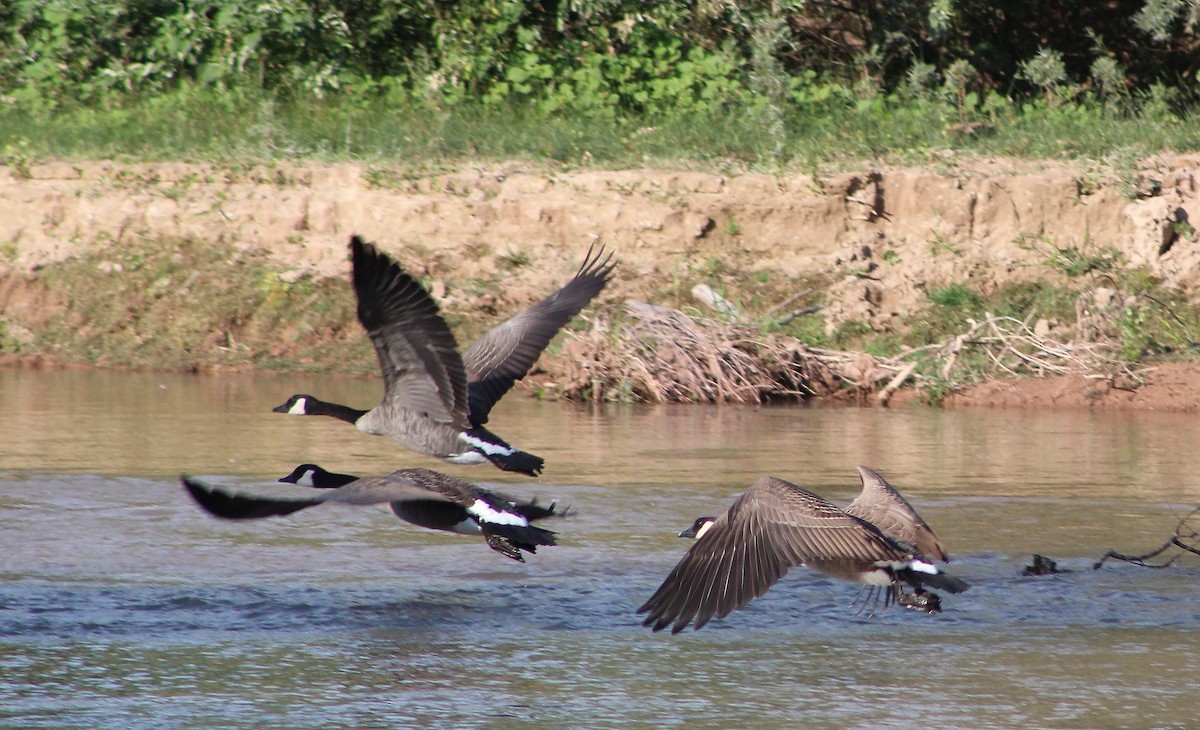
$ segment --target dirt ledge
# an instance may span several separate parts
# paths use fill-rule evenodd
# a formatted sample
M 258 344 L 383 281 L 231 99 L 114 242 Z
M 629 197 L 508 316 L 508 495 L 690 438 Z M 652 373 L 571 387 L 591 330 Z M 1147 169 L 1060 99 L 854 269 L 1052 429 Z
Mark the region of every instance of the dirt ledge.
M 589 244 L 598 240 L 618 252 L 618 280 L 603 295 L 601 305 L 616 306 L 629 299 L 705 311 L 689 292 L 705 282 L 753 315 L 791 307 L 794 294 L 816 286 L 827 327 L 855 321 L 881 332 L 927 300 L 932 288 L 962 281 L 981 291 L 1019 281 L 1053 281 L 1062 275 L 1046 265 L 1046 246 L 1118 251 L 1124 260 L 1195 298 L 1200 288 L 1200 244 L 1190 223 L 1200 217 L 1200 154 L 1147 159 L 1135 172 L 1086 162 L 945 159 L 935 167 L 865 169 L 857 172 L 726 175 L 648 170 L 540 173 L 510 163 L 420 177 L 352 164 L 302 164 L 236 168 L 202 164 L 124 164 L 107 161 L 50 162 L 24 170 L 0 168 L 0 322 L 11 333 L 33 333 L 72 298 L 71 291 L 49 291 L 40 271 L 86 252 L 98 260 L 97 287 L 120 278 L 121 270 L 103 257 L 132 243 L 186 240 L 229 251 L 230 266 L 250 251 L 266 257 L 284 285 L 300 278 L 346 277 L 345 240 L 354 231 L 380 243 L 428 281 L 445 310 L 474 327 L 535 301 L 571 275 Z M 1189 411 L 1200 405 L 1200 365 L 1164 363 L 1147 372 L 1139 385 L 1079 377 L 985 384 L 951 395 L 947 406 L 1134 408 Z M 300 336 L 290 345 L 264 326 L 272 354 L 283 358 L 307 341 Z M 34 352 L 6 362 L 48 366 L 54 353 Z M 245 367 L 201 354 L 198 367 Z
M 946 407 L 1092 409 L 1099 410 L 1137 410 L 1188 413 L 1200 411 L 1200 363 L 1178 361 L 1144 365 L 1132 377 L 1124 375 L 1116 377 L 1074 375 L 1012 380 L 997 380 L 973 386 L 951 394 L 941 404 Z M 910 389 L 898 395 L 893 403 L 920 402 L 922 395 L 918 390 Z

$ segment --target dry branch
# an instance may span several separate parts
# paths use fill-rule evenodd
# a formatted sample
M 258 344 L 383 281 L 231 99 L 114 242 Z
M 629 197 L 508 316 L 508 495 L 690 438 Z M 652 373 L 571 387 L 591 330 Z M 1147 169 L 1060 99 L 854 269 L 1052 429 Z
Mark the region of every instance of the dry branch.
M 1189 520 L 1200 513 L 1200 505 L 1179 520 L 1172 534 L 1159 548 L 1140 555 L 1127 555 L 1110 549 L 1093 565 L 1093 569 L 1098 569 L 1109 559 L 1118 560 L 1145 567 L 1156 568 L 1166 568 L 1173 564 L 1185 553 L 1200 555 L 1200 532 L 1189 524 Z M 1177 553 L 1164 562 L 1155 564 L 1146 562 L 1150 559 L 1157 557 L 1173 547 L 1178 548 L 1181 552 Z
M 938 386 L 943 391 L 998 375 L 1007 377 L 1076 374 L 1137 385 L 1137 379 L 1113 354 L 1117 348 L 1109 341 L 1059 342 L 1035 331 L 1032 312 L 1025 320 L 987 313 L 981 321 L 970 320 L 967 330 L 940 343 L 906 350 L 891 358 L 817 348 L 746 322 L 695 318 L 671 308 L 630 301 L 623 313 L 594 315 L 590 330 L 571 335 L 560 357 L 546 365 L 558 396 L 570 399 L 672 402 L 722 402 L 759 403 L 769 399 L 838 396 L 867 400 L 872 394 L 884 406 L 901 385 Z

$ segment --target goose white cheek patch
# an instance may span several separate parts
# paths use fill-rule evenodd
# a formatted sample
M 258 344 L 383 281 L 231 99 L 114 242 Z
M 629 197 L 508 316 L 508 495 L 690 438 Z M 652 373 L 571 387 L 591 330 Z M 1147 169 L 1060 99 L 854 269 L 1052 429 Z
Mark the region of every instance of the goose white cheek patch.
M 315 474 L 313 470 L 309 469 L 304 472 L 295 482 L 298 486 L 308 487 L 312 488 L 315 487 Z
M 301 398 L 296 400 L 288 410 L 286 414 L 293 415 L 305 415 L 307 402 L 305 398 Z
M 496 524 L 502 524 L 520 526 L 524 527 L 529 525 L 528 521 L 520 515 L 496 510 L 481 499 L 476 499 L 474 503 L 468 508 L 468 512 L 476 516 L 482 521 L 490 522 Z

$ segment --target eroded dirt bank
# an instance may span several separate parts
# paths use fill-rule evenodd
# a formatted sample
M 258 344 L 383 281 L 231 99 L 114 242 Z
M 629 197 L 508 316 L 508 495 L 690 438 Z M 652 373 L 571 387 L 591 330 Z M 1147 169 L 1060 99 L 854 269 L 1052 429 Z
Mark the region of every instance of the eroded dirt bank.
M 702 307 L 690 294 L 696 284 L 710 284 L 749 315 L 777 314 L 818 302 L 827 328 L 851 322 L 882 332 L 927 301 L 930 289 L 963 282 L 982 292 L 1015 281 L 1054 281 L 1064 274 L 1047 264 L 1048 251 L 1119 252 L 1124 262 L 1194 296 L 1200 288 L 1200 247 L 1190 223 L 1199 212 L 1196 184 L 1200 155 L 1156 159 L 1133 171 L 1077 163 L 952 160 L 927 168 L 883 168 L 844 173 L 775 175 L 647 171 L 544 173 L 507 165 L 412 177 L 400 170 L 347 164 L 243 168 L 183 164 L 53 163 L 0 172 L 0 351 L 72 360 L 68 333 L 46 343 L 43 331 L 125 333 L 137 352 L 222 286 L 199 271 L 201 254 L 230 277 L 253 276 L 251 289 L 275 298 L 269 319 L 257 308 L 225 317 L 216 335 L 179 341 L 189 363 L 255 366 L 290 360 L 319 366 L 321 360 L 304 354 L 319 342 L 363 349 L 349 310 L 328 311 L 326 319 L 291 321 L 286 311 L 317 300 L 292 284 L 346 281 L 345 242 L 352 231 L 378 242 L 425 278 L 455 322 L 468 330 L 535 300 L 567 279 L 595 240 L 617 251 L 622 265 L 600 305 L 617 308 L 628 298 L 680 308 Z M 130 272 L 158 252 L 174 261 L 148 282 L 130 288 Z M 1012 387 L 955 396 L 955 403 L 1022 403 Z M 1085 387 L 1080 406 L 1129 401 L 1110 381 L 1104 388 Z M 1137 407 L 1195 408 L 1186 388 L 1175 388 L 1161 403 Z M 110 293 L 103 316 L 89 310 L 82 289 Z M 95 342 L 86 359 L 104 364 L 126 362 Z M 51 273 L 69 260 L 87 261 L 86 278 Z M 156 317 L 134 311 L 124 318 L 108 310 L 126 300 Z M 1171 365 L 1172 382 L 1178 382 L 1192 366 Z M 1155 386 L 1143 377 L 1142 396 Z

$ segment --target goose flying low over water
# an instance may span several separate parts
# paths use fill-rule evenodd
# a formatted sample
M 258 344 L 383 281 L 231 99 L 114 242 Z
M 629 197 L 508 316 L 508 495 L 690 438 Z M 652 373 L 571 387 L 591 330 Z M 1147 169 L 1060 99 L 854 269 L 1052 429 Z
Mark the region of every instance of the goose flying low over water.
M 810 491 L 776 477 L 762 477 L 736 500 L 726 513 L 715 518 L 701 518 L 679 535 L 697 540 L 639 612 L 648 614 L 643 623 L 657 632 L 672 624 L 672 633 L 679 633 L 691 622 L 698 630 L 714 617 L 722 618 L 764 593 L 794 565 L 803 565 L 830 576 L 866 584 L 874 590 L 885 587 L 884 604 L 894 600 L 913 609 L 937 612 L 940 600 L 925 587 L 960 593 L 970 585 L 938 568 L 915 543 L 921 544 L 940 560 L 946 555 L 936 537 L 902 497 L 873 470 L 860 467 L 864 493 L 844 510 Z M 874 515 L 897 534 L 890 535 L 861 515 Z M 913 588 L 913 593 L 901 592 L 904 585 Z
M 280 478 L 278 482 L 291 483 L 311 488 L 326 489 L 339 488 L 359 479 L 359 476 L 331 472 L 315 464 L 307 463 L 298 466 L 286 476 Z M 554 516 L 563 517 L 572 513 L 572 508 L 568 506 L 561 511 L 557 509 L 557 500 L 553 501 L 546 507 L 538 505 L 536 498 L 528 502 L 520 503 L 509 499 L 509 505 L 530 521 Z
M 914 547 L 922 556 L 949 563 L 950 557 L 933 531 L 896 489 L 885 480 L 879 473 L 868 467 L 859 465 L 858 470 L 862 487 L 861 494 L 843 509 L 848 513 L 872 524 L 893 540 Z
M 187 476 L 181 478 L 182 485 L 201 508 L 215 516 L 227 519 L 255 519 L 287 514 L 324 503 L 336 503 L 365 506 L 387 504 L 400 519 L 425 528 L 484 537 L 489 547 L 514 560 L 525 562 L 521 552 L 535 553 L 538 546 L 556 545 L 556 533 L 533 525 L 531 521 L 556 514 L 553 503 L 549 508 L 530 503 L 521 503 L 505 495 L 487 490 L 458 478 L 428 469 L 412 468 L 398 470 L 389 475 L 358 478 L 337 488 L 324 488 L 310 496 L 300 497 L 259 496 L 232 492 Z
M 486 333 L 462 355 L 452 333 L 427 290 L 392 259 L 355 235 L 350 241 L 358 317 L 373 344 L 384 380 L 384 398 L 369 411 L 327 402 L 306 394 L 295 394 L 273 411 L 295 415 L 325 415 L 352 423 L 363 432 L 388 436 L 414 451 L 454 463 L 473 464 L 490 461 L 501 469 L 537 476 L 542 471 L 544 459 L 516 449 L 485 428 L 491 408 L 520 379 L 526 375 L 555 334 L 608 284 L 616 265 L 602 248 L 589 252 L 575 277 L 559 290 Z

